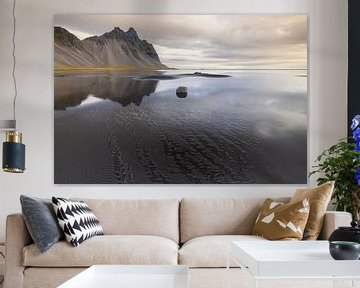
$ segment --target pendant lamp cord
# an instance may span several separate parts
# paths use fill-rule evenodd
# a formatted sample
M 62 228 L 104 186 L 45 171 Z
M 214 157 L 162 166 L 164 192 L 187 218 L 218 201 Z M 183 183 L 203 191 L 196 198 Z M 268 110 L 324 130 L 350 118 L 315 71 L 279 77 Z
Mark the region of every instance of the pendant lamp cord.
M 15 122 L 15 131 L 16 129 L 16 103 L 18 91 L 17 90 L 17 84 L 15 75 L 16 65 L 16 58 L 15 53 L 16 45 L 15 41 L 16 31 L 16 17 L 15 12 L 16 4 L 16 0 L 13 0 L 12 17 L 13 15 L 13 33 L 12 37 L 13 51 L 12 49 L 13 64 L 12 75 L 14 87 L 14 93 L 15 91 L 13 102 L 13 119 Z

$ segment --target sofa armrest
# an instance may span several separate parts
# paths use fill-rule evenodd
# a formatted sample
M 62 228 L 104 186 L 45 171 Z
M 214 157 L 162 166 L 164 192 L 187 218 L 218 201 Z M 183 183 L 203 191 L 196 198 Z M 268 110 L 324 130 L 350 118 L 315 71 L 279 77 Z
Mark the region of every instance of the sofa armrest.
M 6 222 L 6 248 L 5 252 L 6 256 L 5 265 L 5 275 L 4 288 L 23 288 L 23 275 L 25 268 L 23 265 L 23 248 L 33 242 L 25 224 L 22 214 L 12 214 L 8 216 Z
M 347 212 L 337 211 L 326 211 L 324 218 L 324 220 L 322 230 L 320 234 L 319 239 L 323 240 L 327 240 L 330 236 L 332 232 L 336 229 L 341 226 L 349 226 L 351 221 L 352 221 L 352 216 L 351 214 Z

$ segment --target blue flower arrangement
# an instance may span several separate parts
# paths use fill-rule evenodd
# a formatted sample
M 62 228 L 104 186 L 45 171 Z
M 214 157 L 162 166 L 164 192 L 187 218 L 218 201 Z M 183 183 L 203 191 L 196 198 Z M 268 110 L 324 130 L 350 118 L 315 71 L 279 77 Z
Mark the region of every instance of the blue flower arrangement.
M 356 115 L 352 120 L 352 123 L 351 128 L 353 131 L 353 137 L 356 143 L 355 144 L 355 150 L 360 153 L 360 115 Z M 359 186 L 360 186 L 360 166 L 355 173 L 355 178 Z M 360 155 L 358 155 L 358 159 L 360 159 Z
M 347 211 L 352 213 L 354 220 L 360 222 L 360 115 L 356 115 L 352 121 L 351 128 L 354 136 L 347 139 L 342 139 L 336 144 L 325 150 L 319 155 L 315 161 L 316 165 L 312 167 L 313 171 L 310 172 L 309 176 L 310 176 L 316 173 L 320 176 L 316 180 L 319 185 L 331 181 L 335 181 L 335 185 L 334 192 L 332 196 L 333 203 L 337 211 Z

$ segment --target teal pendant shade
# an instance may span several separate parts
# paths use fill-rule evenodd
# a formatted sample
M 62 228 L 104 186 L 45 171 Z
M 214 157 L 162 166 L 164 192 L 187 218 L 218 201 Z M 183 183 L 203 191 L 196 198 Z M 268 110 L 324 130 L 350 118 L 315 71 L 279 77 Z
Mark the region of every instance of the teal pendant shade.
M 8 131 L 6 134 L 6 140 L 3 144 L 3 163 L 2 167 L 5 172 L 16 173 L 23 173 L 25 169 L 25 146 L 22 142 L 22 133 L 15 131 Z

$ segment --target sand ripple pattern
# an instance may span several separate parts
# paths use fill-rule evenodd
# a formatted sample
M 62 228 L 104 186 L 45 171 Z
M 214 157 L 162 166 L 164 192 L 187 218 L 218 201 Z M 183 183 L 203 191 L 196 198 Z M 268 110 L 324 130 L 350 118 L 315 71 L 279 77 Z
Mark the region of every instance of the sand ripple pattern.
M 171 121 L 164 117 L 167 111 L 138 107 L 129 107 L 125 110 L 119 107 L 103 103 L 93 110 L 89 107 L 65 112 L 59 112 L 55 127 L 57 138 L 56 142 L 55 173 L 57 183 L 118 183 L 127 184 L 136 183 L 140 184 L 144 183 L 165 184 L 171 183 L 186 184 L 235 183 L 251 183 L 253 179 L 249 169 L 253 163 L 253 157 L 259 148 L 259 139 L 248 131 L 252 130 L 244 120 L 231 124 L 222 122 L 220 127 L 198 120 L 198 115 L 189 113 L 186 118 L 180 114 L 172 115 Z M 83 135 L 75 139 L 70 136 L 75 132 L 64 128 L 69 126 L 82 131 L 74 133 Z M 70 152 L 76 156 L 70 158 L 66 155 L 65 151 Z M 246 140 L 238 135 L 247 135 Z M 59 139 L 70 139 L 70 141 L 63 141 Z M 68 164 L 64 163 L 65 158 Z

